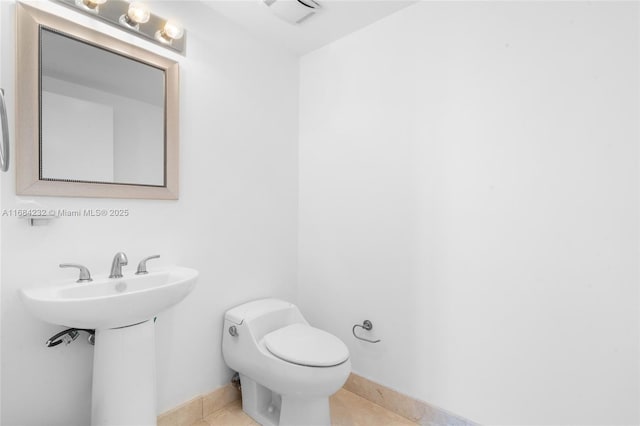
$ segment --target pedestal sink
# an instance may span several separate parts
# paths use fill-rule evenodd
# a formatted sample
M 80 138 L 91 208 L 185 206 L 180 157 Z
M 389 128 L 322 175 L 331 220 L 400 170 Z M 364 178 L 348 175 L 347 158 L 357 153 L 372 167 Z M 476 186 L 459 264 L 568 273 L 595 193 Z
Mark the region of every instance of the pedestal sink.
M 92 393 L 92 426 L 147 426 L 156 425 L 155 351 L 154 316 L 183 300 L 194 289 L 198 274 L 197 270 L 181 267 L 168 267 L 143 275 L 135 275 L 111 279 L 99 276 L 90 283 L 56 282 L 44 287 L 21 290 L 22 300 L 33 315 L 46 322 L 75 328 L 96 329 Z

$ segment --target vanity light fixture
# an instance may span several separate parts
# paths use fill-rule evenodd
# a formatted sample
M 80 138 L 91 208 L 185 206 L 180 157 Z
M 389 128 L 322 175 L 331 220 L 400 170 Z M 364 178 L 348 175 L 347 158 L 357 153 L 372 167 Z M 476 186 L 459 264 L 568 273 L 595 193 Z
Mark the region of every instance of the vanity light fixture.
M 53 0 L 72 9 L 100 19 L 115 27 L 122 29 L 160 45 L 183 54 L 186 48 L 186 36 L 184 27 L 172 19 L 167 19 L 153 14 L 148 6 L 144 3 L 121 0 Z

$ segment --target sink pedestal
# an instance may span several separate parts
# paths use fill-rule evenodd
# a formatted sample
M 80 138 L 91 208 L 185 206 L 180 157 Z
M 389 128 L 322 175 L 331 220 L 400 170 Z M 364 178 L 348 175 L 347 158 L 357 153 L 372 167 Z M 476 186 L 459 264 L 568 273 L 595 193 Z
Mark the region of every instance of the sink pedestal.
M 156 408 L 155 334 L 154 321 L 149 320 L 139 324 L 113 329 L 97 329 L 95 336 L 92 395 L 92 426 L 156 426 L 157 417 Z

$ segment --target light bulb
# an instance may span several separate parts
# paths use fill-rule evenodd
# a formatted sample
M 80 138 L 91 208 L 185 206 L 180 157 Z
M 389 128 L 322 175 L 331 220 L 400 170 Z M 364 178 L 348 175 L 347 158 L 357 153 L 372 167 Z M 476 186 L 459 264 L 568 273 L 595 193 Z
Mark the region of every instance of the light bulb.
M 107 2 L 107 0 L 82 0 L 82 4 L 89 9 L 93 10 L 97 8 L 98 6 L 103 4 Z
M 184 29 L 181 25 L 174 21 L 167 21 L 164 26 L 160 34 L 162 38 L 169 42 L 173 40 L 182 38 L 184 34 Z
M 137 24 L 142 24 L 148 22 L 150 18 L 150 12 L 149 8 L 145 5 L 141 3 L 131 3 L 128 9 L 127 16 L 128 20 L 132 21 L 134 25 Z

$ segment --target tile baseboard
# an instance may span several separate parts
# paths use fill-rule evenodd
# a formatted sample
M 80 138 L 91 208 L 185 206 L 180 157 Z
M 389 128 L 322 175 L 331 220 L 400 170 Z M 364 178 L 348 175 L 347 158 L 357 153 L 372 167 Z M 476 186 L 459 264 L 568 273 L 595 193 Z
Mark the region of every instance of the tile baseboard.
M 157 421 L 157 426 L 190 426 L 203 418 L 202 415 L 202 396 L 199 396 L 176 407 L 158 416 Z
M 384 408 L 423 426 L 477 426 L 478 424 L 469 420 L 427 403 L 416 399 L 379 384 L 356 374 L 351 373 L 343 388 L 376 404 Z

